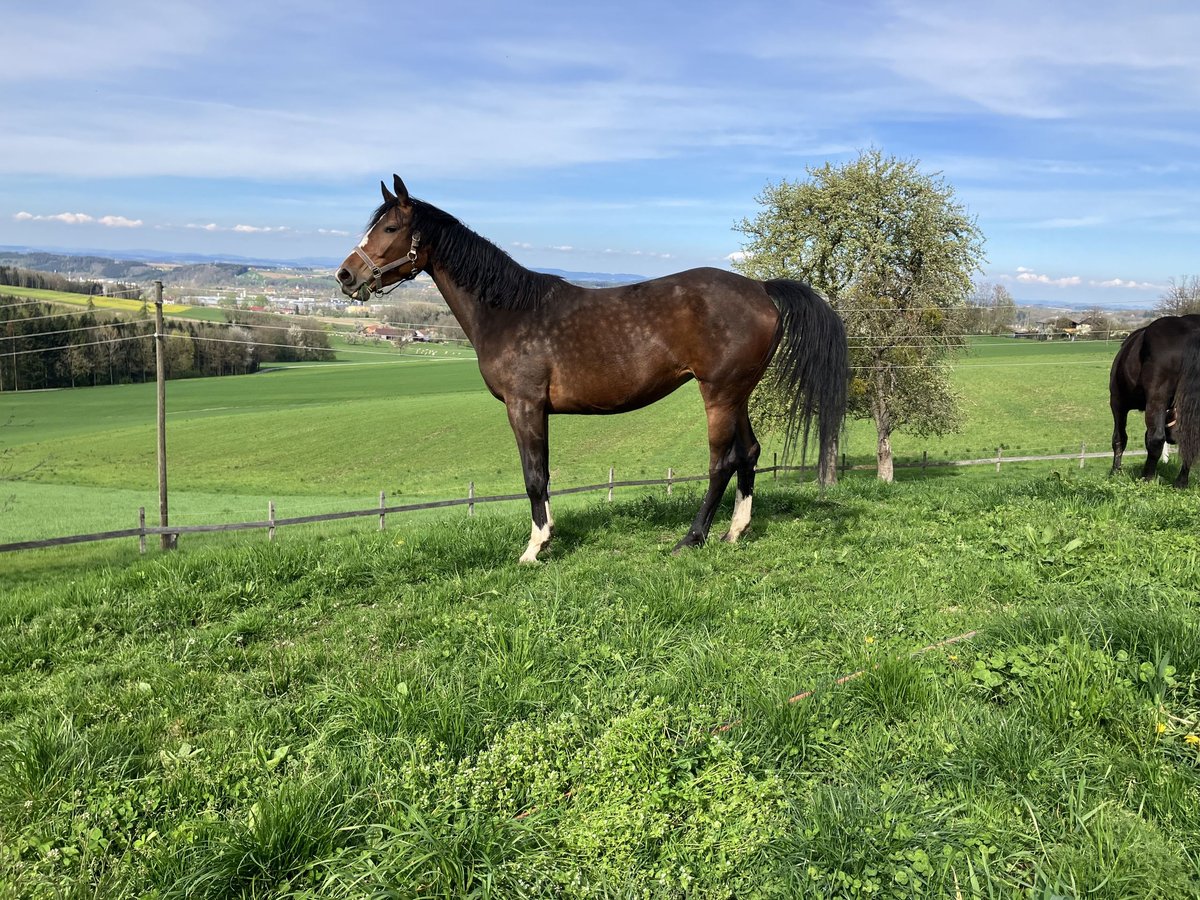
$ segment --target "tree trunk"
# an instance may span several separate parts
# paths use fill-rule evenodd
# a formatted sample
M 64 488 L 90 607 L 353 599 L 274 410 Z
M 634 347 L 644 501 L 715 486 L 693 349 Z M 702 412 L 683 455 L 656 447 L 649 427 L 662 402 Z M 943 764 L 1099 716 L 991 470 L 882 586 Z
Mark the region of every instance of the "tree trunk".
M 837 484 L 838 478 L 838 460 L 840 445 L 840 440 L 835 439 L 832 446 L 824 468 L 821 472 L 818 473 L 820 483 L 825 486 L 832 486 Z
M 889 483 L 894 481 L 893 456 L 890 436 L 892 429 L 892 425 L 889 413 L 884 402 L 877 398 L 872 404 L 872 411 L 877 433 L 877 476 L 879 480 Z
M 892 447 L 890 441 L 890 433 L 880 430 L 877 436 L 877 476 L 879 480 L 889 483 L 893 482 L 894 478 Z

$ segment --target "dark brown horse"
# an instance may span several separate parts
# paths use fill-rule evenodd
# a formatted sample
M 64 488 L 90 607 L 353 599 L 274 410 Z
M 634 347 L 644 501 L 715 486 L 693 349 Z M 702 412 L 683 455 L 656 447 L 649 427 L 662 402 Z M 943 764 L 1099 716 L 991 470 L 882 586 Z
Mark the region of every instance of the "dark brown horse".
M 709 485 L 697 516 L 675 548 L 703 544 L 728 481 L 737 473 L 737 490 L 728 541 L 736 541 L 749 524 L 756 464 L 760 451 L 747 411 L 748 400 L 782 343 L 776 374 L 791 399 L 785 448 L 806 447 L 813 415 L 819 422 L 819 472 L 827 472 L 845 411 L 848 376 L 847 345 L 843 324 L 831 307 L 806 284 L 783 280 L 758 282 L 727 271 L 703 268 L 619 288 L 583 289 L 552 275 L 531 272 L 441 209 L 411 197 L 397 175 L 391 191 L 382 182 L 383 202 L 371 217 L 365 236 L 336 273 L 345 294 L 360 300 L 427 270 L 472 344 L 487 388 L 504 403 L 518 445 L 532 514 L 531 539 L 520 561 L 533 563 L 551 538 L 553 522 L 549 507 L 548 415 L 552 413 L 605 414 L 637 409 L 661 399 L 691 379 L 697 380 L 706 407 L 710 452 Z
M 1110 404 L 1114 420 L 1112 472 L 1119 471 L 1127 440 L 1126 423 L 1130 409 L 1145 410 L 1147 459 L 1141 476 L 1148 481 L 1153 480 L 1165 443 L 1179 441 L 1181 465 L 1175 484 L 1179 489 L 1187 486 L 1191 467 L 1200 451 L 1200 315 L 1162 317 L 1129 335 L 1122 344 L 1113 362 L 1110 375 Z

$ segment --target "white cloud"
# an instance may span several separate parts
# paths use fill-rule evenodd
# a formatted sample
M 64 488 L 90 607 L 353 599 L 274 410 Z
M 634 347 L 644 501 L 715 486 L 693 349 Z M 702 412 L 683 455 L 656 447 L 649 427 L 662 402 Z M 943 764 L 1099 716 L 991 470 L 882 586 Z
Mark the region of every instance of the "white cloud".
M 141 227 L 144 223 L 141 219 L 132 220 L 122 216 L 107 215 L 98 220 L 100 224 L 110 227 L 129 228 L 134 228 Z
M 238 233 L 277 233 L 291 230 L 286 226 L 280 226 L 276 227 L 266 226 L 255 226 L 243 224 L 237 224 L 232 230 Z
M 749 254 L 745 251 L 739 250 L 728 254 L 724 257 L 725 261 L 732 263 L 742 262 L 748 258 Z
M 1133 280 L 1125 280 L 1117 278 L 1101 281 L 1089 281 L 1090 286 L 1106 289 L 1160 290 L 1164 290 L 1164 286 L 1147 282 L 1140 282 Z
M 350 235 L 350 232 L 344 230 L 320 228 L 316 230 L 318 234 L 325 235 L 337 236 L 341 237 Z
M 569 245 L 557 245 L 549 247 L 550 251 L 551 250 L 568 253 L 573 252 L 575 248 Z
M 210 232 L 216 232 L 224 230 L 221 227 L 214 223 L 200 224 L 192 223 L 183 226 L 188 229 L 199 230 Z
M 132 228 L 143 226 L 142 220 L 133 220 L 123 216 L 108 215 L 97 218 L 85 213 L 75 212 L 66 212 L 50 215 L 37 215 L 21 210 L 12 217 L 17 221 L 59 222 L 72 225 L 89 224 L 98 224 L 110 227 Z
M 1015 280 L 1024 283 L 1032 283 L 1058 287 L 1072 287 L 1082 285 L 1084 280 L 1079 276 L 1069 276 L 1056 278 L 1036 272 L 1026 267 L 1018 267 Z

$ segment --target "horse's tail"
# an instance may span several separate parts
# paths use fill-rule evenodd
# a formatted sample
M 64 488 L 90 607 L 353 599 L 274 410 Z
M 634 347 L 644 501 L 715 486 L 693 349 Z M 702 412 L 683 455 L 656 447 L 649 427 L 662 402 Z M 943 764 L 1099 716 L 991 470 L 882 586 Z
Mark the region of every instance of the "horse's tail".
M 764 282 L 764 288 L 780 310 L 780 332 L 781 344 L 775 364 L 776 380 L 788 402 L 783 455 L 785 459 L 798 443 L 803 457 L 807 451 L 812 416 L 818 417 L 819 439 L 818 479 L 823 484 L 836 451 L 837 440 L 846 411 L 849 374 L 847 340 L 843 321 L 822 296 L 807 284 L 792 280 L 776 279 Z
M 1182 464 L 1190 467 L 1200 455 L 1200 334 L 1185 341 L 1180 376 L 1175 393 L 1175 414 L 1176 422 L 1174 429 Z

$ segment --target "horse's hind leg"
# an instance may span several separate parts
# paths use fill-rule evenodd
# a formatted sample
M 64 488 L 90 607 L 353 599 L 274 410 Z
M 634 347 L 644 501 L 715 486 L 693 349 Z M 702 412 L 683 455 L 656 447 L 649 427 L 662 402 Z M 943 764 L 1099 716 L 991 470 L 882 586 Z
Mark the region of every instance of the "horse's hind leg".
M 710 452 L 709 486 L 698 512 L 688 532 L 676 545 L 673 552 L 678 552 L 684 548 L 703 544 L 707 537 L 714 515 L 730 479 L 738 467 L 738 459 L 735 447 L 735 437 L 738 413 L 735 406 L 718 403 L 710 398 L 710 393 L 702 384 L 701 389 L 706 401 Z
M 1180 468 L 1177 477 L 1173 484 L 1174 488 L 1183 489 L 1188 488 L 1189 479 L 1190 465 L 1188 461 L 1182 460 Z
M 751 517 L 756 465 L 760 455 L 761 448 L 754 434 L 747 410 L 743 408 L 739 414 L 735 434 L 735 448 L 737 463 L 737 485 L 730 529 L 722 538 L 726 541 L 732 543 L 737 541 L 749 525 Z
M 1144 481 L 1152 481 L 1155 477 L 1157 466 L 1166 442 L 1166 403 L 1157 402 L 1148 398 L 1145 414 L 1146 428 L 1145 440 L 1147 453 L 1147 458 L 1143 468 L 1142 477 Z
M 1127 431 L 1127 423 L 1128 409 L 1114 401 L 1111 405 L 1114 422 L 1114 427 L 1112 439 L 1113 461 L 1110 474 L 1116 474 L 1121 470 L 1123 454 L 1126 448 L 1128 440 Z

